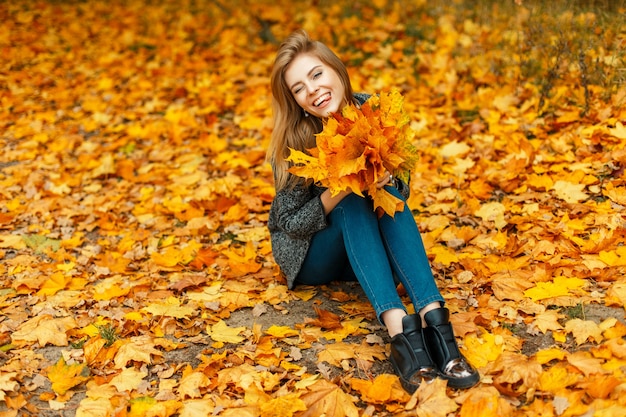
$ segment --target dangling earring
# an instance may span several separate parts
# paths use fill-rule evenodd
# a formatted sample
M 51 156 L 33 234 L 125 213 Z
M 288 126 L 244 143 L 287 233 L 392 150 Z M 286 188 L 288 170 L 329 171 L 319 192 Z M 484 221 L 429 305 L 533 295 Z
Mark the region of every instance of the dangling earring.
M 304 111 L 304 115 L 305 117 L 309 117 L 309 115 L 306 111 L 305 109 Z

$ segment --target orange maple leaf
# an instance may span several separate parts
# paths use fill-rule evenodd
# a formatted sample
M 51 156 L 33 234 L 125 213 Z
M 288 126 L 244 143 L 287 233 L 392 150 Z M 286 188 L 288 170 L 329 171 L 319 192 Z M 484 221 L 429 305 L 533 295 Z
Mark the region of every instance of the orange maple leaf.
M 289 171 L 294 174 L 314 181 L 329 189 L 333 195 L 349 190 L 361 196 L 366 192 L 373 200 L 375 209 L 379 209 L 392 216 L 404 207 L 403 202 L 383 189 L 378 189 L 375 183 L 383 177 L 386 170 L 405 179 L 416 160 L 416 154 L 412 143 L 413 133 L 408 124 L 410 119 L 403 107 L 403 97 L 396 88 L 388 92 L 383 92 L 370 98 L 359 108 L 352 104 L 344 107 L 340 113 L 335 113 L 325 122 L 323 131 L 316 135 L 316 148 L 308 150 L 308 153 L 292 149 L 288 160 L 293 164 Z
M 333 329 L 337 329 L 342 327 L 341 320 L 339 316 L 327 310 L 314 306 L 314 309 L 317 314 L 319 318 L 317 319 L 307 319 L 304 321 L 308 324 L 321 327 L 323 329 L 331 330 Z
M 380 404 L 384 404 L 393 401 L 406 401 L 410 396 L 405 392 L 401 386 L 397 376 L 389 374 L 380 374 L 373 381 L 356 378 L 351 378 L 350 383 L 351 387 L 361 393 L 361 395 L 366 401 Z
M 319 380 L 308 388 L 309 392 L 299 397 L 306 404 L 307 410 L 299 417 L 315 417 L 324 415 L 338 417 L 358 417 L 360 413 L 354 403 L 354 398 L 340 389 L 337 385 L 331 383 L 325 380 Z

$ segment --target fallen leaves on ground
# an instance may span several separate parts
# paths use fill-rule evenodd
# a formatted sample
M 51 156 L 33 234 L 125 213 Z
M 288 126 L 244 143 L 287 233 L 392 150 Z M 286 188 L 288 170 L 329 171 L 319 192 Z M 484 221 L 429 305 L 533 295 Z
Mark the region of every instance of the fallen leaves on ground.
M 429 416 L 624 415 L 625 324 L 614 317 L 585 317 L 585 306 L 623 309 L 626 298 L 626 184 L 626 117 L 624 89 L 614 89 L 623 71 L 624 33 L 599 24 L 600 15 L 569 10 L 555 15 L 536 13 L 529 2 L 467 15 L 450 6 L 432 7 L 426 2 L 336 2 L 332 4 L 186 1 L 132 2 L 5 2 L 0 5 L 0 122 L 3 151 L 0 159 L 0 408 L 5 415 L 148 416 L 307 416 L 410 415 Z M 269 74 L 277 42 L 299 26 L 330 44 L 348 64 L 355 91 L 370 93 L 400 88 L 420 159 L 411 173 L 411 207 L 420 226 L 437 281 L 451 311 L 462 351 L 481 372 L 482 383 L 468 391 L 453 391 L 440 379 L 408 396 L 386 365 L 387 339 L 368 302 L 347 290 L 302 287 L 289 292 L 273 261 L 266 223 L 274 191 L 271 171 L 264 160 L 271 129 Z M 564 28 L 558 37 L 532 37 L 534 21 L 540 18 Z M 556 48 L 573 48 L 586 39 L 595 46 L 556 61 L 546 60 Z M 612 77 L 603 89 L 582 76 L 597 71 Z

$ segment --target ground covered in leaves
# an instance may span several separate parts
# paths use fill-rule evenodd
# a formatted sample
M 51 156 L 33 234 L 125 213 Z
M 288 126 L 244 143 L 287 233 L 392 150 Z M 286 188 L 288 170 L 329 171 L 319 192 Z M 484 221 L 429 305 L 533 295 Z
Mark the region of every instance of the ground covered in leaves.
M 0 134 L 3 148 L 0 165 L 0 416 L 411 416 L 623 416 L 626 412 L 626 327 L 624 320 L 626 253 L 626 130 L 623 11 L 618 3 L 593 11 L 525 2 L 448 2 L 337 1 L 291 2 L 145 1 L 105 2 L 44 0 L 0 3 Z M 386 362 L 388 340 L 359 288 L 351 284 L 288 291 L 272 259 L 266 219 L 273 192 L 271 171 L 263 159 L 272 128 L 268 76 L 277 42 L 299 26 L 331 45 L 348 64 L 356 91 L 372 92 L 400 88 L 416 134 L 419 161 L 411 175 L 411 204 L 465 355 L 482 372 L 479 386 L 457 393 L 438 380 L 408 396 Z

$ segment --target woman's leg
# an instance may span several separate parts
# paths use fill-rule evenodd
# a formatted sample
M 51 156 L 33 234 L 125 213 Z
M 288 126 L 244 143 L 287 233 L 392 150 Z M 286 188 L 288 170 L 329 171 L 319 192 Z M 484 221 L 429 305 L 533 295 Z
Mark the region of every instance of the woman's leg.
M 408 316 L 397 289 L 387 250 L 381 236 L 378 217 L 374 211 L 370 200 L 354 195 L 345 198 L 328 216 L 332 227 L 340 226 L 341 243 L 345 249 L 345 256 L 380 319 L 385 325 L 391 337 L 390 361 L 404 388 L 409 392 L 414 392 L 422 381 L 432 381 L 437 375 L 435 365 L 427 352 L 422 333 L 421 319 L 413 315 Z M 327 239 L 325 246 L 317 245 L 315 249 L 316 259 L 328 261 L 328 253 L 330 246 Z M 331 237 L 330 232 L 325 238 Z M 338 241 L 340 236 L 334 236 Z
M 423 328 L 424 341 L 416 347 L 419 349 L 426 348 L 437 367 L 441 376 L 448 381 L 448 385 L 454 388 L 468 388 L 478 383 L 480 377 L 477 371 L 468 363 L 459 350 L 449 318 L 449 311 L 443 307 L 443 300 L 437 288 L 421 238 L 420 234 L 411 212 L 405 204 L 405 209 L 395 214 L 394 218 L 385 215 L 380 220 L 381 235 L 389 254 L 389 258 L 393 269 L 399 279 L 405 287 L 420 317 L 414 319 L 420 321 Z M 417 343 L 411 343 L 415 349 Z M 392 191 L 395 195 L 400 196 L 397 192 Z
M 381 224 L 369 200 L 352 194 L 346 198 L 328 215 L 329 226 L 315 235 L 312 241 L 304 264 L 296 282 L 313 285 L 326 283 L 338 279 L 349 270 L 353 271 L 381 321 L 385 324 L 391 337 L 391 349 L 390 360 L 405 389 L 410 392 L 414 392 L 423 380 L 432 380 L 437 374 L 434 364 L 427 351 L 422 332 L 422 320 L 416 315 L 407 316 L 405 308 L 397 292 L 395 279 L 390 260 L 390 247 L 382 240 Z M 428 274 L 411 272 L 414 267 L 423 267 L 422 262 L 412 266 L 408 264 L 403 266 L 406 270 L 404 276 L 416 276 L 436 290 L 427 260 Z M 416 229 L 417 237 L 411 241 L 403 240 L 409 244 L 416 244 L 423 250 L 419 234 Z M 433 296 L 431 287 L 426 293 L 432 300 L 439 299 L 438 291 Z M 420 281 L 409 283 L 406 278 L 408 288 L 416 289 L 420 285 Z M 410 218 L 403 216 L 401 222 L 406 224 Z M 395 231 L 389 230 L 389 235 Z M 415 222 L 411 219 L 416 230 Z
M 333 221 L 330 216 L 328 227 L 316 233 L 312 238 L 308 252 L 300 272 L 296 278 L 295 283 L 305 285 L 322 285 L 327 284 L 333 281 L 343 281 L 356 280 L 348 259 L 343 238 L 343 231 L 339 222 Z
M 420 312 L 422 317 L 427 312 L 443 305 L 444 300 L 435 282 L 419 230 L 409 207 L 405 204 L 404 210 L 395 213 L 394 218 L 384 214 L 379 221 L 380 233 L 388 254 L 388 258 L 395 275 L 405 288 L 414 306 L 416 312 Z M 403 198 L 393 186 L 385 188 L 399 198 Z
M 321 285 L 340 280 L 357 280 L 349 259 L 344 238 L 344 229 L 356 226 L 347 226 L 344 220 L 344 209 L 348 211 L 348 219 L 353 220 L 353 216 L 349 214 L 351 210 L 366 210 L 366 217 L 371 217 L 370 227 L 375 227 L 374 234 L 370 233 L 374 238 L 378 234 L 377 227 L 373 221 L 375 217 L 371 207 L 367 206 L 365 199 L 353 196 L 357 201 L 351 203 L 346 207 L 341 206 L 330 212 L 328 227 L 316 233 L 312 240 L 306 259 L 296 280 L 296 284 L 313 285 Z M 368 297 L 371 301 L 380 320 L 386 327 L 391 338 L 402 331 L 402 318 L 406 315 L 406 311 L 398 294 L 395 283 L 382 245 L 360 241 L 360 237 L 366 232 L 359 227 L 358 237 L 352 236 L 350 240 L 363 243 L 363 247 L 355 251 L 380 257 L 382 255 L 385 259 L 379 259 L 374 263 L 381 266 L 374 269 L 367 265 L 362 265 L 361 270 L 373 271 L 362 275 L 359 280 Z M 374 244 L 379 249 L 376 251 L 366 245 Z M 368 282 L 370 275 L 372 282 Z
M 297 284 L 316 285 L 325 284 L 337 280 L 358 279 L 382 323 L 386 325 L 391 337 L 402 330 L 401 320 L 405 313 L 405 308 L 397 292 L 394 272 L 407 290 L 417 312 L 424 309 L 424 313 L 439 306 L 443 300 L 436 286 L 417 226 L 408 207 L 393 218 L 388 216 L 378 219 L 369 199 L 352 195 L 345 198 L 329 215 L 329 226 L 314 236 L 302 269 L 296 280 Z
M 342 200 L 329 215 L 329 221 L 332 227 L 339 226 L 341 230 L 342 242 L 349 266 L 358 280 L 381 321 L 385 323 L 381 315 L 387 311 L 397 309 L 405 311 L 405 307 L 397 291 L 397 287 L 386 250 L 381 238 L 377 216 L 372 207 L 370 200 L 354 195 L 350 195 Z M 327 248 L 323 256 L 327 256 Z
M 337 215 L 332 215 L 329 220 L 329 226 L 315 235 L 313 239 L 301 271 L 296 280 L 296 284 L 313 285 L 323 285 L 335 281 L 352 281 L 357 280 L 349 261 L 343 237 L 343 229 Z M 397 307 L 386 310 L 380 313 L 380 319 L 386 327 L 390 337 L 402 332 L 402 318 L 406 316 L 406 312 L 400 301 Z M 393 293 L 397 296 L 394 283 Z

